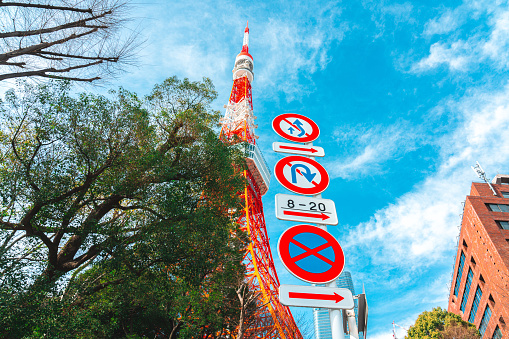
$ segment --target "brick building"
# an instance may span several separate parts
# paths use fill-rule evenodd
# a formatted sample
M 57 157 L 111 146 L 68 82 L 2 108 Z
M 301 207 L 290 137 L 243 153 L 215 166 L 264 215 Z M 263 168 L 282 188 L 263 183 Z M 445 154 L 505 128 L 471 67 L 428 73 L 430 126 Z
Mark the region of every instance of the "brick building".
M 509 175 L 497 175 L 493 181 L 491 187 L 486 183 L 472 183 L 470 195 L 466 198 L 449 300 L 448 310 L 459 315 L 465 320 L 475 324 L 482 334 L 482 338 L 504 338 L 509 339 Z

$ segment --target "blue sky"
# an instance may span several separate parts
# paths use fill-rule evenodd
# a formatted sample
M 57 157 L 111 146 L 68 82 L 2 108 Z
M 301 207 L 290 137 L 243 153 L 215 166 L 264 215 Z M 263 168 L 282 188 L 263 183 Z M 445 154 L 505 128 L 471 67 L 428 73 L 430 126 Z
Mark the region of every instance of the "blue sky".
M 313 118 L 321 128 L 321 136 L 314 144 L 325 148 L 326 156 L 317 160 L 328 170 L 332 180 L 323 197 L 336 201 L 340 224 L 329 229 L 342 245 L 346 256 L 346 267 L 352 274 L 357 293 L 365 286 L 369 307 L 368 336 L 373 339 L 392 338 L 392 320 L 404 327 L 411 325 L 422 311 L 438 306 L 446 308 L 463 202 L 476 175 L 469 167 L 479 160 L 489 177 L 509 171 L 509 7 L 502 1 L 473 0 L 463 1 L 297 1 L 188 1 L 138 0 L 133 13 L 137 18 L 131 25 L 140 29 L 147 40 L 140 54 L 140 65 L 111 83 L 146 95 L 153 85 L 173 75 L 199 81 L 204 75 L 212 79 L 219 93 L 215 108 L 222 111 L 232 86 L 231 72 L 236 54 L 240 52 L 245 22 L 250 21 L 250 52 L 254 58 L 253 102 L 258 125 L 259 144 L 271 169 L 282 156 L 271 151 L 272 141 L 284 141 L 272 131 L 271 120 L 279 114 L 293 112 Z M 270 189 L 264 197 L 266 220 L 279 278 L 282 283 L 300 284 L 286 270 L 277 257 L 276 245 L 280 234 L 293 223 L 276 220 L 274 213 L 274 194 L 288 192 L 273 178 Z M 311 310 L 293 308 L 296 318 L 303 313 L 311 320 Z
M 479 160 L 490 178 L 499 173 L 509 173 L 509 7 L 501 1 L 366 1 L 190 1 L 147 1 L 138 3 L 135 13 L 142 21 L 143 33 L 147 38 L 139 66 L 113 84 L 146 94 L 154 83 L 174 74 L 196 80 L 205 75 L 213 80 L 220 95 L 214 106 L 222 112 L 232 86 L 231 72 L 235 56 L 240 52 L 245 21 L 250 20 L 250 52 L 254 58 L 253 98 L 260 145 L 271 169 L 282 156 L 271 151 L 272 141 L 284 141 L 271 130 L 271 121 L 278 114 L 292 112 L 305 115 L 315 120 L 321 128 L 321 137 L 314 143 L 325 148 L 326 156 L 318 160 L 330 173 L 332 181 L 322 197 L 333 199 L 338 207 L 339 226 L 330 228 L 345 250 L 346 267 L 352 274 L 357 293 L 365 286 L 369 307 L 369 339 L 391 338 L 392 320 L 404 327 L 411 325 L 422 311 L 438 306 L 446 307 L 462 207 L 472 181 L 478 180 L 470 166 Z M 270 189 L 264 198 L 265 214 L 278 274 L 282 283 L 301 284 L 287 272 L 277 257 L 276 244 L 281 233 L 294 223 L 276 220 L 274 213 L 274 194 L 288 192 L 273 178 Z M 311 320 L 311 310 L 293 308 L 295 315 L 306 314 Z

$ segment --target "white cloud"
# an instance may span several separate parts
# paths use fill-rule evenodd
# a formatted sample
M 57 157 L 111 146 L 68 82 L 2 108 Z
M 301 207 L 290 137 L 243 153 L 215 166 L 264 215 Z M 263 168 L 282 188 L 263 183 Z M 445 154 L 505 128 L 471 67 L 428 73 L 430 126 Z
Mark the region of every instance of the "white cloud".
M 432 19 L 426 23 L 425 28 L 424 34 L 429 36 L 437 34 L 444 34 L 449 33 L 453 31 L 459 27 L 465 20 L 463 7 L 461 6 L 453 10 L 447 9 L 442 15 L 437 18 Z
M 250 18 L 250 52 L 254 58 L 254 67 L 255 79 L 253 86 L 257 96 L 276 96 L 283 92 L 289 101 L 300 98 L 314 91 L 314 84 L 308 80 L 312 74 L 323 70 L 331 61 L 330 50 L 334 43 L 342 40 L 348 25 L 341 20 L 341 3 L 332 2 L 322 6 L 317 11 L 315 3 L 296 2 L 289 6 L 285 4 L 273 4 L 271 8 L 284 7 L 284 10 L 267 13 L 267 8 L 263 3 L 238 4 L 223 0 L 212 3 L 204 1 L 183 2 L 167 2 L 159 0 L 155 3 L 148 3 L 140 7 L 139 16 L 146 17 L 144 35 L 149 37 L 144 49 L 140 56 L 141 63 L 139 71 L 126 75 L 122 81 L 137 86 L 151 87 L 155 83 L 174 74 L 194 80 L 200 80 L 202 76 L 210 77 L 218 90 L 221 98 L 227 98 L 231 85 L 231 73 L 236 55 L 240 52 L 246 20 Z
M 464 4 L 453 10 L 448 9 L 440 16 L 431 20 L 426 24 L 423 35 L 428 37 L 438 34 L 447 34 L 441 40 L 432 44 L 429 49 L 429 54 L 412 65 L 410 71 L 416 73 L 424 72 L 446 64 L 450 71 L 461 72 L 467 71 L 484 63 L 492 64 L 498 68 L 509 68 L 509 11 L 504 4 L 499 4 L 488 1 L 466 1 Z M 461 32 L 460 27 L 469 35 L 468 39 L 457 38 Z M 480 14 L 485 14 L 489 20 L 478 21 Z M 487 21 L 487 28 L 483 27 Z
M 341 7 L 335 3 L 330 3 L 317 11 L 306 6 L 295 10 L 297 15 L 290 17 L 269 17 L 268 21 L 263 25 L 263 32 L 258 36 L 260 48 L 257 58 L 262 60 L 263 64 L 260 68 L 260 72 L 255 75 L 256 86 L 266 95 L 273 95 L 274 91 L 281 91 L 285 93 L 289 101 L 310 93 L 315 89 L 301 83 L 300 77 L 308 78 L 318 71 L 323 71 L 332 60 L 329 51 L 333 44 L 341 41 L 349 27 L 344 23 L 340 23 Z M 309 21 L 314 22 L 311 26 Z
M 225 70 L 232 66 L 233 62 L 233 58 L 229 58 L 226 54 L 214 49 L 209 49 L 206 53 L 199 44 L 187 44 L 176 44 L 169 47 L 163 47 L 162 52 L 166 56 L 161 62 L 161 69 L 167 69 L 172 68 L 177 69 L 187 77 L 194 79 L 199 79 L 203 76 L 214 78 L 219 78 L 224 77 Z
M 401 268 L 408 275 L 419 275 L 421 270 L 429 266 L 443 265 L 444 259 L 452 263 L 456 242 L 462 209 L 460 203 L 469 192 L 470 182 L 477 178 L 470 167 L 478 159 L 491 176 L 498 168 L 508 173 L 509 152 L 509 85 L 502 90 L 493 94 L 479 91 L 455 105 L 445 103 L 449 109 L 456 109 L 451 114 L 458 114 L 462 121 L 454 131 L 440 140 L 441 155 L 437 172 L 420 183 L 414 184 L 414 189 L 401 197 L 394 203 L 376 212 L 371 219 L 357 226 L 350 234 L 345 244 L 346 248 L 352 251 L 361 250 L 370 257 L 371 262 L 380 267 Z
M 389 5 L 386 5 L 381 8 L 382 13 L 387 14 L 393 16 L 394 23 L 409 22 L 414 21 L 411 15 L 413 10 L 413 6 L 409 1 L 404 3 L 397 3 Z
M 358 126 L 348 127 L 342 126 L 334 132 L 334 137 L 341 148 L 343 154 L 342 158 L 336 159 L 324 163 L 332 178 L 338 178 L 349 179 L 370 174 L 380 174 L 385 172 L 385 163 L 389 160 L 395 160 L 408 152 L 415 150 L 422 137 L 416 128 L 405 122 L 400 122 L 389 126 L 376 126 L 372 127 L 364 126 Z
M 401 287 L 387 284 L 387 287 L 377 284 L 377 286 L 386 290 L 393 288 L 399 292 L 396 297 L 391 293 L 391 297 L 384 300 L 382 309 L 372 309 L 372 315 L 377 317 L 378 313 L 383 313 L 390 317 L 381 331 L 379 326 L 374 332 L 373 328 L 370 333 L 369 338 L 392 338 L 392 320 L 395 324 L 396 334 L 398 338 L 404 338 L 409 328 L 413 325 L 420 314 L 424 311 L 430 311 L 438 305 L 443 305 L 447 303 L 448 290 L 447 286 L 442 282 L 450 276 L 448 273 L 437 277 L 432 283 L 428 284 L 421 283 L 416 287 L 409 291 L 403 291 Z M 412 313 L 408 313 L 409 305 L 414 305 L 422 308 L 416 312 L 412 309 Z M 368 303 L 369 305 L 369 297 L 374 295 L 367 290 Z
M 394 25 L 397 26 L 401 24 L 414 24 L 416 21 L 413 15 L 414 7 L 411 2 L 397 3 L 393 3 L 389 4 L 385 1 L 371 0 L 363 0 L 362 4 L 364 8 L 371 12 L 371 16 L 370 18 L 377 28 L 373 37 L 375 39 L 385 36 L 386 26 L 390 26 Z M 391 26 L 390 34 L 395 33 Z
M 392 330 L 390 331 L 380 332 L 373 335 L 369 335 L 369 338 L 372 339 L 394 339 Z M 397 338 L 404 338 L 404 337 L 406 333 L 407 332 L 402 329 L 396 328 L 396 332 Z M 387 327 L 388 328 L 392 326 L 390 323 Z
M 478 179 L 470 167 L 478 160 L 491 178 L 498 172 L 509 173 L 509 83 L 503 88 L 496 92 L 478 89 L 456 102 L 444 101 L 436 109 L 457 117 L 459 122 L 450 133 L 441 137 L 436 143 L 440 147 L 437 171 L 421 182 L 408 184 L 413 188 L 393 203 L 377 211 L 370 219 L 351 228 L 348 234 L 341 239 L 341 244 L 347 256 L 347 265 L 354 265 L 352 269 L 357 281 L 362 281 L 369 288 L 365 290 L 380 310 L 373 309 L 372 317 L 382 317 L 389 320 L 385 326 L 378 325 L 370 334 L 370 338 L 390 338 L 391 320 L 406 328 L 413 324 L 419 313 L 437 306 L 447 307 L 452 270 L 461 220 L 462 207 L 461 203 L 469 192 L 471 182 Z M 410 315 L 408 309 L 419 312 Z
M 489 40 L 481 46 L 482 53 L 499 64 L 499 67 L 503 67 L 505 68 L 509 66 L 509 10 L 496 16 L 492 21 L 492 26 L 494 27 L 491 33 Z
M 409 267 L 418 262 L 422 265 L 431 263 L 442 257 L 444 250 L 451 248 L 451 241 L 457 233 L 457 229 L 449 226 L 458 223 L 458 215 L 460 211 L 460 205 L 456 200 L 461 194 L 461 188 L 453 185 L 452 189 L 445 179 L 439 178 L 431 178 L 418 186 L 417 190 L 403 196 L 395 203 L 377 212 L 371 220 L 361 225 L 357 234 L 353 235 L 354 239 L 362 233 L 361 239 L 365 243 L 372 243 L 380 254 L 373 258 L 373 263 L 378 265 L 387 262 L 402 266 Z M 348 246 L 359 245 L 352 241 Z
M 422 59 L 417 63 L 413 65 L 411 71 L 417 73 L 431 69 L 443 64 L 447 65 L 451 71 L 458 71 L 467 70 L 468 65 L 472 60 L 474 54 L 472 50 L 474 43 L 470 41 L 467 42 L 459 40 L 454 42 L 451 44 L 446 44 L 439 42 L 435 43 L 430 46 L 430 52 L 428 56 Z

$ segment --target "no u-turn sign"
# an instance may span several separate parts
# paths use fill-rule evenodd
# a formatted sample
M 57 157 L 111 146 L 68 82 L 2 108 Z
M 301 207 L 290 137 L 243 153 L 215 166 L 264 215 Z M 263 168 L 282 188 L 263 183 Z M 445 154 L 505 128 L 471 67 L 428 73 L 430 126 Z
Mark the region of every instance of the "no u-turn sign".
M 328 187 L 330 179 L 326 170 L 317 162 L 309 158 L 302 156 L 289 156 L 279 160 L 275 167 L 274 172 L 277 179 L 285 188 L 296 193 L 306 195 L 315 195 L 321 193 Z

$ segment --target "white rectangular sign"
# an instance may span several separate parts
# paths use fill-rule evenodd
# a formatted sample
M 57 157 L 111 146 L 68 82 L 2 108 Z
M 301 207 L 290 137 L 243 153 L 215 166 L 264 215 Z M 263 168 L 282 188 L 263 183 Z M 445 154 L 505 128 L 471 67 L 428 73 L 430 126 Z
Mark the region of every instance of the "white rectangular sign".
M 300 144 L 296 144 L 277 142 L 273 142 L 273 149 L 275 152 L 284 153 L 296 154 L 301 155 L 315 157 L 321 157 L 325 156 L 323 147 L 313 146 L 309 146 Z
M 338 221 L 334 200 L 284 194 L 275 194 L 276 206 L 276 217 L 282 220 L 295 221 L 309 223 L 315 223 L 329 225 L 337 225 Z
M 354 303 L 353 296 L 350 290 L 345 288 L 339 288 L 293 285 L 281 285 L 279 288 L 279 298 L 282 305 L 289 306 L 336 309 L 350 309 L 354 308 Z

